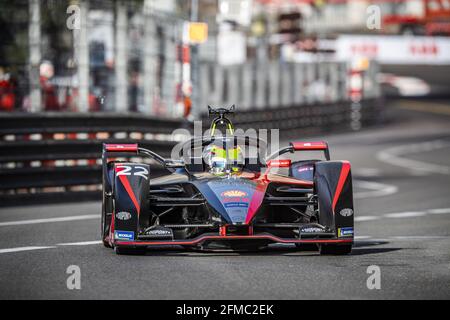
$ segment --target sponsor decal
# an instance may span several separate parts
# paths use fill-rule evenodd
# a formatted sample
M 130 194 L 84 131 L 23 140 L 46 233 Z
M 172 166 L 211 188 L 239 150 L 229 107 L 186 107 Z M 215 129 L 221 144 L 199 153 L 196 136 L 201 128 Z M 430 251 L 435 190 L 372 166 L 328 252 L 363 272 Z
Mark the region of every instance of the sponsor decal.
M 116 218 L 119 220 L 123 220 L 123 221 L 131 219 L 131 213 L 123 211 L 116 213 Z
M 338 237 L 353 236 L 353 227 L 346 227 L 344 228 L 338 228 Z
M 313 167 L 299 167 L 298 170 L 299 173 L 307 171 L 313 171 Z
M 224 203 L 226 208 L 235 207 L 248 207 L 248 203 L 250 200 L 247 192 L 240 190 L 228 190 L 221 193 L 222 202 Z
M 172 229 L 156 225 L 146 229 L 145 231 L 145 235 L 147 238 L 162 239 L 173 239 L 173 233 Z
M 226 208 L 236 208 L 234 207 L 243 208 L 248 208 L 249 204 L 245 202 L 227 202 L 229 203 L 225 203 L 224 206 Z
M 223 197 L 246 197 L 247 195 L 247 193 L 243 191 L 239 190 L 228 190 L 221 193 L 222 198 Z
M 345 208 L 343 209 L 339 212 L 341 216 L 346 217 L 352 216 L 353 214 L 353 209 L 349 208 Z
M 146 233 L 147 235 L 164 236 L 173 234 L 168 230 L 164 229 L 152 229 L 150 231 L 149 229 Z
M 132 231 L 124 231 L 116 230 L 115 233 L 115 239 L 120 240 L 134 240 L 134 232 Z
M 303 233 L 314 233 L 323 232 L 325 231 L 321 228 L 317 227 L 304 227 L 306 228 L 302 228 L 301 231 Z

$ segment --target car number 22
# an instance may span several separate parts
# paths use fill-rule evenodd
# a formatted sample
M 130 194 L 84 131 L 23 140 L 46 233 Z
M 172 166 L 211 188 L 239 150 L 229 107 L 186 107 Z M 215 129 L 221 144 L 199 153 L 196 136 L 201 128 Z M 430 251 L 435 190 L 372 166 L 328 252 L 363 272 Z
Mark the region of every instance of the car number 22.
M 148 171 L 145 167 L 139 166 L 120 165 L 116 167 L 117 171 L 116 175 L 119 176 L 131 176 L 131 175 L 135 176 L 139 176 L 145 179 L 146 180 L 148 180 Z

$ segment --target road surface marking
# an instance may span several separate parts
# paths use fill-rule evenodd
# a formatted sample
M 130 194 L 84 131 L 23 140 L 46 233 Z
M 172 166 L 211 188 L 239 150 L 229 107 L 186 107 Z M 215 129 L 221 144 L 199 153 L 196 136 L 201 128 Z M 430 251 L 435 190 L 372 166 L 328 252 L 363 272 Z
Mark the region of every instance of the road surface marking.
M 353 170 L 353 174 L 354 176 L 365 177 L 378 177 L 382 175 L 382 170 L 377 168 L 358 168 Z
M 24 220 L 14 221 L 0 222 L 0 227 L 5 226 L 25 225 L 32 224 L 50 223 L 57 222 L 75 221 L 78 220 L 99 219 L 101 219 L 100 218 L 99 214 L 93 214 L 91 215 L 84 215 L 72 216 L 64 217 L 50 218 L 40 219 Z
M 372 237 L 368 236 L 354 236 L 354 239 L 357 240 L 369 239 Z
M 397 186 L 391 185 L 375 182 L 359 180 L 355 180 L 354 185 L 359 188 L 368 189 L 373 191 L 354 192 L 354 198 L 356 199 L 369 198 L 380 197 L 394 194 L 399 191 Z
M 357 222 L 362 222 L 378 220 L 385 218 L 395 219 L 397 218 L 401 218 L 422 217 L 431 214 L 435 215 L 438 214 L 450 214 L 450 208 L 438 208 L 436 209 L 431 209 L 420 211 L 410 211 L 404 212 L 388 213 L 376 216 L 370 215 L 355 216 L 354 221 Z
M 450 213 L 450 208 L 442 208 L 438 209 L 433 209 L 427 210 L 427 213 L 432 214 L 446 214 Z
M 402 219 L 400 218 L 422 217 L 431 214 L 435 215 L 438 214 L 450 214 L 450 208 L 438 208 L 434 209 L 429 209 L 421 211 L 412 211 L 392 213 L 388 213 L 377 216 L 357 216 L 354 218 L 355 222 L 363 222 L 379 220 L 385 218 L 389 218 L 393 219 L 397 218 Z M 73 242 L 65 243 L 60 243 L 50 246 L 32 246 L 0 249 L 0 254 L 28 251 L 50 249 L 67 246 L 79 246 L 98 245 L 102 243 L 102 241 L 96 240 L 90 241 Z M 436 239 L 445 239 L 450 237 L 448 236 L 395 236 L 384 239 L 375 239 L 371 236 L 360 235 L 362 236 L 355 236 L 355 240 L 360 240 L 369 239 L 372 241 L 380 241 L 392 239 L 397 240 L 413 240 Z M 96 219 L 98 215 L 88 215 L 84 216 L 75 216 L 79 218 L 95 216 Z M 53 219 L 38 219 L 41 220 L 55 220 Z M 65 217 L 72 219 L 75 217 Z M 35 220 L 26 220 L 29 221 L 37 221 Z M 54 218 L 58 220 L 62 218 Z M 70 220 L 62 220 L 65 221 L 72 221 Z
M 362 236 L 361 238 L 355 237 L 355 241 L 354 242 L 355 244 L 359 244 L 362 246 L 368 242 L 386 242 L 399 241 L 418 240 L 422 241 L 427 240 L 436 240 L 449 239 L 450 237 L 450 236 L 391 236 L 380 238 L 381 237 L 369 236 Z M 356 250 L 359 247 L 355 247 Z
M 444 148 L 450 147 L 450 143 L 443 140 L 435 140 L 426 142 L 413 144 L 403 145 L 389 148 L 378 152 L 376 156 L 378 160 L 393 165 L 406 168 L 410 170 L 428 173 L 446 174 L 450 174 L 450 167 L 448 166 L 433 164 L 421 161 L 405 158 L 405 155 L 431 151 Z
M 21 252 L 26 251 L 39 250 L 46 249 L 57 248 L 54 246 L 30 246 L 26 247 L 20 247 L 14 248 L 0 249 L 0 254 L 6 253 Z
M 78 246 L 93 245 L 100 244 L 103 242 L 101 241 L 85 241 L 84 242 L 80 242 L 64 243 L 60 243 L 56 245 L 58 246 Z
M 448 236 L 393 236 L 389 238 L 391 239 L 402 240 L 415 240 L 432 239 L 445 239 L 450 237 Z
M 360 222 L 365 221 L 370 221 L 379 219 L 379 217 L 377 216 L 358 216 L 354 218 L 354 221 Z
M 406 212 L 394 213 L 384 214 L 383 216 L 387 218 L 403 218 L 414 217 L 425 216 L 427 213 L 423 211 L 412 211 L 410 212 Z

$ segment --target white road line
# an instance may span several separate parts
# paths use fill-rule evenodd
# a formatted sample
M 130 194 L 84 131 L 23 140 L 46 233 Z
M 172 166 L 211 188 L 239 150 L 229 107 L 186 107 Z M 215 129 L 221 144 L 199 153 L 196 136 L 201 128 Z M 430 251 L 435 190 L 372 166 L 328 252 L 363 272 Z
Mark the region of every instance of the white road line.
M 448 236 L 394 236 L 389 238 L 392 238 L 390 239 L 403 240 L 416 240 L 433 239 L 445 239 L 450 237 Z
M 374 242 L 381 242 L 398 241 L 419 240 L 423 241 L 424 240 L 434 240 L 449 239 L 450 237 L 450 236 L 391 236 L 383 238 L 381 238 L 370 236 L 361 236 L 359 237 L 355 237 L 355 243 L 359 243 L 363 244 L 367 242 L 367 241 Z
M 430 214 L 450 214 L 450 208 L 438 208 L 434 209 L 430 209 L 422 211 L 413 211 L 393 213 L 389 213 L 377 216 L 355 216 L 355 222 L 362 222 L 379 220 L 385 218 L 400 218 L 421 217 Z M 102 243 L 101 241 L 97 240 L 85 241 L 77 242 L 61 243 L 51 246 L 32 246 L 12 248 L 0 249 L 0 254 L 9 253 L 57 248 L 63 246 L 79 246 L 98 245 Z M 68 221 L 86 219 L 94 219 L 98 218 L 98 215 L 85 215 L 83 216 L 79 216 L 60 218 L 27 220 L 12 222 L 8 222 L 9 225 L 25 224 L 22 222 L 31 223 L 39 223 L 63 221 Z M 373 241 L 379 241 L 392 239 L 396 240 L 433 239 L 445 239 L 450 237 L 448 236 L 395 236 L 384 239 L 375 239 L 370 236 L 355 236 L 355 240 L 365 240 L 369 239 Z M 5 226 L 5 223 L 0 224 Z
M 433 151 L 433 150 L 450 147 L 450 143 L 443 140 L 435 140 L 426 142 L 413 144 L 403 145 L 390 148 L 381 151 L 377 153 L 377 159 L 386 163 L 406 168 L 415 171 L 421 171 L 427 173 L 450 174 L 450 167 L 416 160 L 408 159 L 402 156 L 410 154 Z
M 412 212 L 407 212 L 393 213 L 385 214 L 382 216 L 389 218 L 403 218 L 414 217 L 425 216 L 426 214 L 426 212 L 422 211 L 410 211 Z
M 354 192 L 354 199 L 371 198 L 385 196 L 393 194 L 398 192 L 398 186 L 391 185 L 375 182 L 359 180 L 355 180 L 354 185 L 359 188 L 368 189 L 373 191 Z
M 96 245 L 101 244 L 101 241 L 96 240 L 90 241 L 67 243 L 60 243 L 53 246 L 32 246 L 12 248 L 0 249 L 0 254 L 20 252 L 39 250 L 49 249 L 53 249 L 59 246 L 77 246 Z M 450 236 L 394 236 L 383 238 L 377 238 L 372 236 L 362 235 L 360 236 L 355 236 L 354 238 L 356 243 L 360 242 L 364 244 L 365 240 L 384 242 L 395 240 L 433 240 L 446 239 L 450 238 Z M 280 245 L 290 246 L 290 244 L 277 244 Z
M 32 224 L 48 223 L 59 222 L 73 221 L 80 220 L 96 219 L 100 219 L 100 215 L 98 214 L 93 214 L 91 215 L 82 215 L 74 216 L 62 217 L 50 218 L 40 219 L 24 220 L 14 221 L 0 222 L 0 227 L 5 226 L 25 225 Z
M 103 242 L 97 240 L 95 241 L 74 242 L 70 243 L 60 243 L 53 246 L 32 246 L 22 247 L 12 248 L 0 249 L 0 254 L 17 252 L 30 251 L 37 250 L 50 249 L 57 248 L 57 246 L 80 246 L 93 245 L 97 245 L 102 243 Z
M 436 209 L 433 209 L 427 210 L 427 213 L 432 214 L 446 214 L 450 213 L 450 208 L 440 208 Z
M 354 221 L 357 222 L 362 222 L 378 220 L 385 218 L 395 219 L 396 218 L 403 218 L 420 217 L 425 216 L 429 214 L 450 214 L 450 208 L 438 208 L 436 209 L 430 209 L 422 211 L 410 211 L 406 212 L 388 213 L 376 216 L 371 215 L 361 216 L 355 216 Z
M 353 170 L 353 174 L 354 176 L 365 177 L 377 177 L 381 176 L 382 172 L 382 170 L 377 168 L 357 168 Z
M 100 244 L 103 242 L 101 241 L 86 241 L 84 242 L 80 242 L 64 243 L 60 243 L 56 245 L 58 246 L 78 246 L 95 245 Z
M 377 220 L 381 217 L 377 216 L 358 216 L 354 218 L 354 221 L 359 222 L 368 221 Z
M 354 239 L 357 240 L 369 239 L 372 237 L 368 236 L 354 236 Z
M 14 248 L 0 249 L 0 254 L 7 253 L 19 252 L 37 250 L 48 249 L 57 248 L 54 246 L 29 246 L 27 247 L 20 247 Z

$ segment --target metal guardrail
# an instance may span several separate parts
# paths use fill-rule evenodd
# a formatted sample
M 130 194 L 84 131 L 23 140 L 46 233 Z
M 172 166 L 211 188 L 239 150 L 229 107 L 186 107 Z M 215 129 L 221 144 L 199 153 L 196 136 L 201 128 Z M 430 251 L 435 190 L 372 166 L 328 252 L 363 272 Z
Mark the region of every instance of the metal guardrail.
M 101 169 L 100 160 L 102 143 L 126 143 L 138 141 L 140 145 L 163 155 L 168 156 L 176 141 L 173 142 L 171 133 L 178 128 L 189 129 L 190 124 L 182 120 L 154 118 L 136 114 L 99 113 L 95 114 L 49 113 L 33 114 L 15 113 L 0 115 L 0 207 L 27 201 L 31 203 L 48 199 L 59 201 L 100 198 Z M 150 164 L 154 175 L 159 175 L 165 171 L 161 166 Z
M 345 101 L 332 103 L 312 104 L 307 104 L 300 106 L 289 106 L 270 109 L 259 110 L 256 108 L 252 108 L 230 115 L 230 118 L 235 126 L 245 131 L 249 129 L 259 130 L 260 129 L 279 129 L 282 136 L 287 137 L 294 136 L 300 134 L 309 134 L 350 130 L 355 130 L 354 123 L 358 123 L 358 130 L 362 127 L 373 124 L 383 120 L 383 99 L 375 98 L 370 99 L 365 99 L 360 102 L 355 104 L 350 101 Z M 208 122 L 205 115 L 203 123 L 205 131 L 208 127 Z
M 103 142 L 112 143 L 137 143 L 141 146 L 152 150 L 164 156 L 170 156 L 170 152 L 177 142 L 173 141 L 172 132 L 176 129 L 181 128 L 192 130 L 192 123 L 182 120 L 178 120 L 148 117 L 141 114 L 96 113 L 86 114 L 64 113 L 50 113 L 32 114 L 16 113 L 8 114 L 2 113 L 0 117 L 0 206 L 32 203 L 59 202 L 100 199 L 101 181 L 101 146 Z M 297 105 L 259 110 L 255 108 L 240 111 L 233 115 L 232 119 L 237 128 L 246 129 L 280 129 L 282 135 L 296 135 L 310 133 L 343 131 L 351 129 L 355 116 L 355 105 L 348 101 L 332 103 Z M 364 99 L 356 106 L 358 121 L 362 126 L 376 122 L 383 113 L 380 99 Z M 150 163 L 153 177 L 160 175 L 167 171 L 155 163 Z M 204 124 L 210 123 L 205 119 Z

